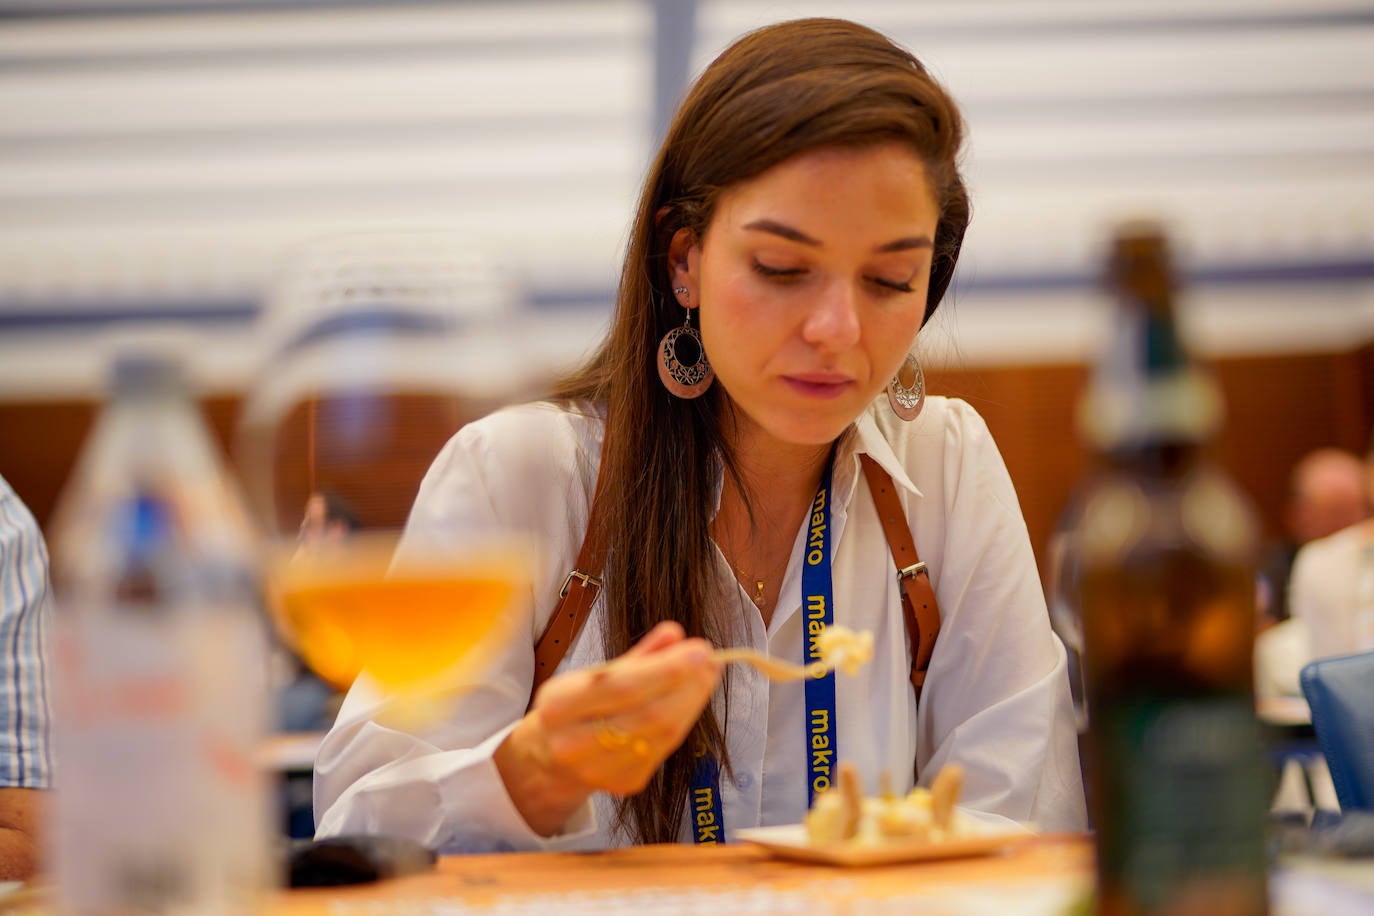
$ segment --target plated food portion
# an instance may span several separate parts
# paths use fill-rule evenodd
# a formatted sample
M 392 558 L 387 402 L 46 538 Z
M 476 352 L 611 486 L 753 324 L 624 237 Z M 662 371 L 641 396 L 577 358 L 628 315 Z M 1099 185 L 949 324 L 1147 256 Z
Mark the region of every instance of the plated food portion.
M 805 821 L 808 840 L 815 845 L 846 841 L 871 845 L 892 841 L 942 842 L 970 832 L 965 816 L 957 815 L 955 806 L 963 784 L 963 770 L 956 765 L 948 765 L 938 773 L 930 789 L 918 786 L 901 798 L 894 794 L 887 779 L 879 797 L 865 798 L 857 769 L 851 761 L 840 764 L 837 788 L 817 795 Z
M 851 761 L 841 765 L 836 787 L 817 796 L 803 824 L 740 830 L 739 837 L 785 858 L 836 865 L 871 865 L 961 857 L 991 853 L 1032 838 L 1034 833 L 1017 825 L 981 821 L 956 808 L 963 782 L 963 769 L 952 763 L 938 772 L 929 789 L 918 786 L 903 796 L 896 795 L 885 783 L 877 797 L 865 797 L 857 770 Z

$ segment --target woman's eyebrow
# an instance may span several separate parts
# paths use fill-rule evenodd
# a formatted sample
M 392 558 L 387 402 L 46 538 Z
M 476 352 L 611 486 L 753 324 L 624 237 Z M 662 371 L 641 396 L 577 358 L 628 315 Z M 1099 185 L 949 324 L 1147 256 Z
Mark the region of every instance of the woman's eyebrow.
M 874 250 L 880 253 L 896 252 L 924 248 L 933 248 L 933 242 L 928 236 L 912 236 L 898 239 L 880 246 Z
M 743 227 L 747 230 L 761 231 L 776 235 L 785 239 L 813 247 L 822 247 L 822 243 L 799 230 L 771 219 L 764 218 L 752 222 Z
M 747 230 L 766 232 L 788 240 L 812 247 L 823 247 L 822 243 L 797 229 L 771 219 L 764 218 L 751 222 L 743 227 Z M 875 251 L 881 253 L 888 253 L 929 247 L 933 247 L 933 241 L 927 236 L 912 236 L 894 240 L 877 247 Z

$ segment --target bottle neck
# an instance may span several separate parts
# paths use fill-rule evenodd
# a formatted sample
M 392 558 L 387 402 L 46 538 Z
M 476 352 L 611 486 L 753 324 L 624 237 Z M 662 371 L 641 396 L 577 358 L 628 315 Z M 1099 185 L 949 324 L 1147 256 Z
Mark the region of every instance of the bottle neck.
M 1118 302 L 1110 344 L 1095 370 L 1086 396 L 1080 405 L 1079 424 L 1085 438 L 1099 454 L 1140 451 L 1154 444 L 1180 446 L 1191 443 L 1195 450 L 1212 438 L 1220 425 L 1222 410 L 1220 394 L 1214 382 L 1189 360 L 1167 299 L 1124 298 Z
M 1104 449 L 1099 453 L 1101 466 L 1110 471 L 1129 473 L 1134 476 L 1170 479 L 1183 477 L 1205 463 L 1207 459 L 1207 443 L 1197 440 L 1164 437 Z

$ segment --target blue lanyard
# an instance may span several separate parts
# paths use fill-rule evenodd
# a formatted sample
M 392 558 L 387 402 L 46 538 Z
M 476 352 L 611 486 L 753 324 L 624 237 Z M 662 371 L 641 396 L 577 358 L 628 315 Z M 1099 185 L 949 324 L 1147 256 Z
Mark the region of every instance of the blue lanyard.
M 714 845 L 725 842 L 723 816 L 719 787 L 719 764 L 711 753 L 702 752 L 698 758 L 691 785 L 691 812 L 694 841 L 697 845 Z
M 807 521 L 808 531 L 802 575 L 803 607 L 805 615 L 803 661 L 807 663 L 820 660 L 819 637 L 833 622 L 833 584 L 831 562 L 830 506 L 832 467 L 827 464 Z M 807 681 L 804 688 L 807 711 L 806 752 L 809 767 L 808 808 L 813 803 L 815 794 L 830 787 L 833 764 L 837 757 L 835 676 L 833 671 Z M 701 754 L 694 772 L 691 790 L 691 812 L 695 842 L 701 846 L 726 842 L 719 788 L 719 764 L 711 754 Z
M 829 497 L 831 489 L 831 466 L 827 465 L 812 506 L 802 575 L 803 609 L 805 614 L 803 663 L 821 661 L 820 636 L 834 621 Z M 807 679 L 805 686 L 805 697 L 807 710 L 806 749 L 809 770 L 808 807 L 813 803 L 815 794 L 830 788 L 833 762 L 838 759 L 836 726 L 836 696 L 834 671 L 828 671 L 823 675 Z

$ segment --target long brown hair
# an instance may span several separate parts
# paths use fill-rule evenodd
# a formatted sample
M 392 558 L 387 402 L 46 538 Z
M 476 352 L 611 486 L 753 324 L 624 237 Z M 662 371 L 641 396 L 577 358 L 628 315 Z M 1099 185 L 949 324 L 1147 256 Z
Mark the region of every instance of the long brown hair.
M 591 361 L 557 386 L 556 398 L 603 405 L 607 418 L 599 474 L 610 497 L 599 513 L 605 545 L 606 657 L 621 654 L 659 621 L 676 619 L 688 633 L 724 645 L 737 622 L 722 614 L 709 526 L 720 472 L 739 478 L 729 443 L 730 403 L 720 384 L 693 401 L 670 395 L 656 377 L 655 358 L 660 337 L 682 322 L 682 311 L 671 294 L 666 253 L 674 232 L 685 227 L 701 239 L 709 225 L 719 193 L 805 151 L 828 146 L 855 147 L 890 141 L 905 143 L 922 161 L 940 210 L 924 321 L 934 313 L 950 282 L 969 217 L 969 202 L 956 162 L 962 138 L 962 120 L 952 100 L 911 54 L 871 29 L 844 20 L 806 19 L 766 27 L 745 35 L 721 54 L 697 80 L 678 112 L 648 174 L 630 234 L 611 331 Z M 688 737 L 640 794 L 619 800 L 617 826 L 639 842 L 675 842 L 687 801 L 697 750 L 709 749 L 730 773 L 723 732 L 724 710 L 708 706 Z

